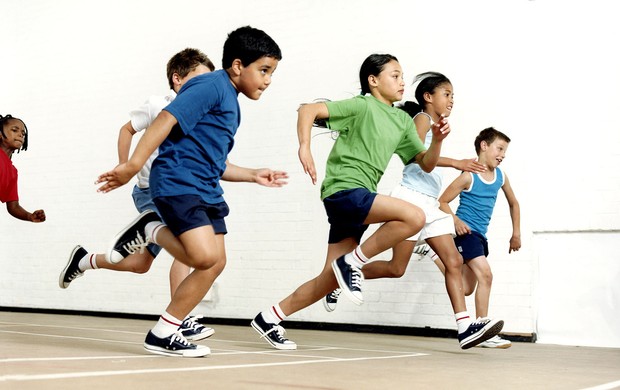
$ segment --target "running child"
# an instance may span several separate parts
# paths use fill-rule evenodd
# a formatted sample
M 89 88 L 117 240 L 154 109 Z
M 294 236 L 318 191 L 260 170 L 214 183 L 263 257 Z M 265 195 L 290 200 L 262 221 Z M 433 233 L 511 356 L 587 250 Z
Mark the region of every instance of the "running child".
M 188 357 L 206 356 L 211 352 L 207 346 L 189 343 L 178 331 L 182 321 L 203 298 L 224 268 L 226 261 L 224 237 L 227 231 L 224 219 L 229 212 L 219 180 L 255 182 L 272 187 L 279 187 L 285 184 L 286 173 L 267 169 L 252 169 L 240 167 L 228 162 L 227 157 L 234 144 L 234 137 L 240 123 L 239 92 L 253 100 L 258 100 L 271 83 L 273 74 L 282 56 L 280 49 L 273 39 L 261 30 L 246 26 L 229 33 L 224 45 L 222 64 L 223 69 L 192 78 L 182 87 L 176 99 L 162 111 L 146 130 L 128 161 L 99 176 L 97 183 L 104 183 L 98 191 L 108 192 L 128 182 L 144 165 L 151 154 L 159 147 L 159 155 L 152 164 L 150 184 L 153 200 L 162 218 L 154 212 L 145 212 L 118 235 L 108 257 L 127 256 L 132 250 L 151 242 L 161 246 L 177 259 L 195 270 L 181 282 L 167 308 L 145 339 L 144 346 L 147 351 L 158 354 Z
M 315 185 L 317 177 L 310 146 L 313 121 L 325 119 L 328 127 L 340 132 L 326 163 L 326 173 L 321 188 L 321 195 L 330 225 L 327 254 L 323 270 L 317 277 L 303 284 L 283 300 L 257 315 L 250 324 L 267 342 L 277 349 L 296 349 L 296 343 L 284 337 L 285 329 L 278 324 L 294 313 L 318 301 L 331 291 L 340 286 L 348 298 L 358 305 L 363 303 L 362 286 L 363 277 L 362 269 L 371 258 L 416 233 L 424 226 L 425 216 L 420 208 L 402 200 L 376 193 L 377 185 L 394 153 L 405 163 L 415 161 L 428 173 L 437 165 L 442 142 L 451 129 L 444 118 L 434 124 L 432 141 L 427 151 L 417 135 L 413 121 L 405 112 L 392 106 L 396 102 L 402 100 L 404 89 L 403 72 L 397 58 L 388 54 L 372 54 L 364 60 L 359 73 L 362 95 L 346 100 L 302 105 L 298 111 L 299 158 L 305 171 Z M 383 223 L 366 241 L 360 245 L 362 235 L 369 224 Z

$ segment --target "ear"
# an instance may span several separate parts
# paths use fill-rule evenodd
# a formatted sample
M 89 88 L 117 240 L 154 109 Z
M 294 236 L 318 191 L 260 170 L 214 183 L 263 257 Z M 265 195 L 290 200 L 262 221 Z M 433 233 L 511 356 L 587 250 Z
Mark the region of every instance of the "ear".
M 426 92 L 423 94 L 423 98 L 425 102 L 432 103 L 432 94 L 430 92 Z
M 172 77 L 172 81 L 174 86 L 181 86 L 181 78 L 178 73 L 173 73 Z
M 240 59 L 234 59 L 230 67 L 230 70 L 234 76 L 239 76 L 241 73 L 244 67 Z
M 488 144 L 486 141 L 481 141 L 480 147 L 482 151 L 486 151 L 489 145 Z
M 374 75 L 369 75 L 368 77 L 368 81 L 369 87 L 377 87 L 378 85 L 378 80 L 376 76 Z

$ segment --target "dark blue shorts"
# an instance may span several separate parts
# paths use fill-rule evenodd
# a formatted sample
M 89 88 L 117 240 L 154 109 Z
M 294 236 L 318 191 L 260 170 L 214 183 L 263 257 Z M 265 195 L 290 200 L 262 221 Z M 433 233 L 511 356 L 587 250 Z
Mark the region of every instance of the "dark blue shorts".
M 457 236 L 454 239 L 455 244 L 459 252 L 463 256 L 464 261 L 468 261 L 477 257 L 483 256 L 487 257 L 489 253 L 488 248 L 488 243 L 486 238 L 481 234 L 477 232 L 472 230 L 470 234 L 463 235 Z
M 181 196 L 162 197 L 154 198 L 153 200 L 163 221 L 170 229 L 175 236 L 178 236 L 185 232 L 198 227 L 210 225 L 212 226 L 216 234 L 227 234 L 226 225 L 224 219 L 229 213 L 229 209 L 226 202 L 214 204 L 207 204 L 199 195 L 179 195 Z
M 347 238 L 354 238 L 359 244 L 363 233 L 369 228 L 364 222 L 369 212 L 377 194 L 370 191 L 364 188 L 358 188 L 354 189 L 340 191 L 324 199 L 323 201 L 330 225 L 330 229 L 328 243 L 332 244 L 337 243 Z

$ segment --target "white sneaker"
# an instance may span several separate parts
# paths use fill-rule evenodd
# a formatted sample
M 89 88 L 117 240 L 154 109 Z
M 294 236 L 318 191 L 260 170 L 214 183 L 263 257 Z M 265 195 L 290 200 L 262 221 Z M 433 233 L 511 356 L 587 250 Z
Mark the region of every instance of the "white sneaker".
M 510 348 L 512 344 L 509 340 L 503 339 L 499 336 L 497 335 L 477 345 L 477 347 L 488 348 L 505 349 Z
M 428 260 L 435 261 L 438 257 L 436 254 L 428 244 L 424 243 L 423 244 L 419 244 L 414 247 L 414 249 L 413 253 L 419 255 L 419 256 L 418 260 L 422 260 L 426 259 Z

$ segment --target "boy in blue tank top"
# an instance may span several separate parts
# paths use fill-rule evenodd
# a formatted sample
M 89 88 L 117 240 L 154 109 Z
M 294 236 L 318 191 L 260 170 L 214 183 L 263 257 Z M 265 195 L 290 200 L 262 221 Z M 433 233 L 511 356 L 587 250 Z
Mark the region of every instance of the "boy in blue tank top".
M 491 127 L 481 131 L 475 141 L 478 162 L 486 166 L 486 171 L 477 174 L 465 172 L 460 175 L 448 186 L 439 199 L 441 210 L 453 216 L 457 235 L 454 239 L 457 248 L 464 260 L 463 273 L 465 295 L 471 294 L 475 288 L 476 317 L 487 318 L 493 276 L 487 258 L 489 253 L 486 235 L 499 190 L 503 191 L 509 205 L 513 231 L 509 244 L 509 252 L 517 251 L 521 248 L 520 227 L 520 207 L 507 176 L 498 167 L 505 157 L 510 137 Z M 481 347 L 494 348 L 510 348 L 511 342 L 496 336 L 478 345 Z M 453 213 L 449 205 L 458 195 L 460 199 L 456 213 Z
M 208 346 L 191 344 L 178 330 L 182 321 L 203 298 L 224 268 L 226 261 L 224 236 L 227 232 L 224 219 L 229 212 L 219 180 L 254 182 L 269 187 L 279 187 L 285 184 L 286 173 L 272 170 L 243 168 L 230 163 L 227 157 L 233 146 L 235 135 L 240 123 L 239 92 L 253 100 L 258 100 L 271 83 L 272 75 L 282 57 L 280 49 L 273 39 L 260 30 L 247 26 L 231 32 L 224 45 L 221 70 L 194 77 L 181 88 L 175 100 L 166 107 L 146 130 L 128 161 L 99 176 L 97 183 L 104 183 L 98 191 L 108 192 L 125 184 L 136 174 L 158 147 L 160 153 L 153 163 L 149 183 L 153 200 L 162 220 L 152 211 L 145 212 L 117 235 L 109 252 L 108 258 L 124 257 L 150 243 L 158 244 L 180 261 L 195 269 L 177 288 L 168 307 L 146 337 L 143 347 L 151 353 L 186 357 L 199 357 L 211 354 Z

